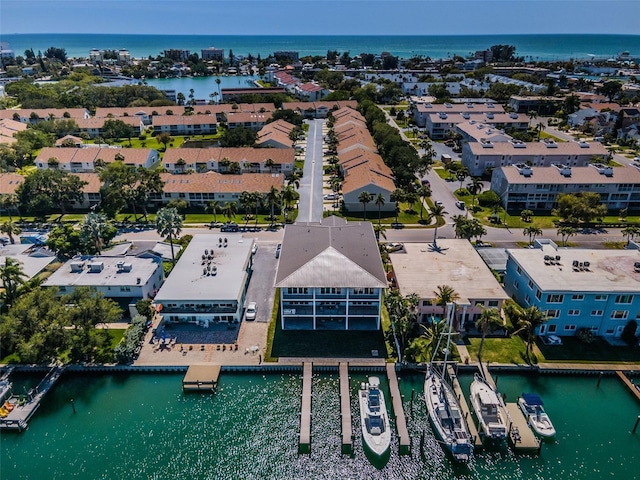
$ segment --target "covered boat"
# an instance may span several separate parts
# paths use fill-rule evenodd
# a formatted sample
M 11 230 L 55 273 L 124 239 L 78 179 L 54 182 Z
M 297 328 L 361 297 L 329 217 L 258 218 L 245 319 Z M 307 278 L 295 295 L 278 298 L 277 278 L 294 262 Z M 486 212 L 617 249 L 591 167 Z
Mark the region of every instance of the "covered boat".
M 528 423 L 537 434 L 542 437 L 552 437 L 557 433 L 553 425 L 544 409 L 542 400 L 537 394 L 527 393 L 523 393 L 521 397 L 518 400 L 518 405 L 527 419 Z
M 480 429 L 485 438 L 496 440 L 502 440 L 506 438 L 508 427 L 508 416 L 504 402 L 496 390 L 483 378 L 476 373 L 470 387 L 470 399 L 475 412 L 479 421 Z
M 368 383 L 363 383 L 359 392 L 359 399 L 361 422 L 363 441 L 375 455 L 381 456 L 390 448 L 391 432 L 384 396 L 380 389 L 380 381 L 378 377 L 368 377 Z

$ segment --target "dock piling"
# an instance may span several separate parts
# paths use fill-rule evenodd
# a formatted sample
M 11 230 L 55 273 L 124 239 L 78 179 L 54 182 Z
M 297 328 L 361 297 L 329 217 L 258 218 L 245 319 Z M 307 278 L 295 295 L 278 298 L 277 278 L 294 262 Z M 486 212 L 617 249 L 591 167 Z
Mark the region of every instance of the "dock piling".
M 76 413 L 75 402 L 74 404 L 74 399 L 72 399 L 74 398 L 70 399 L 70 401 L 74 415 Z
M 597 385 L 597 388 L 599 388 L 603 375 L 604 372 L 600 371 L 599 373 Z
M 636 420 L 634 427 L 632 431 L 633 434 L 635 434 L 637 430 L 640 423 L 640 415 L 639 415 Z

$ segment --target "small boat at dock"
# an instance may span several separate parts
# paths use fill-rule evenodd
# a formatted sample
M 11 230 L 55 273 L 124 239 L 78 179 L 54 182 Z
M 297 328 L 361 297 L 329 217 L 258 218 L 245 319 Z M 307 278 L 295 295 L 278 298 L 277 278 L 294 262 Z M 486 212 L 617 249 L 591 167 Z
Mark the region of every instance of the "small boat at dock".
M 378 377 L 368 377 L 368 383 L 362 383 L 359 392 L 359 399 L 361 422 L 361 427 L 364 443 L 376 456 L 382 456 L 389 450 L 391 437 L 391 433 L 389 419 L 386 407 L 384 396 L 380 389 L 380 381 Z
M 544 409 L 542 400 L 537 394 L 527 393 L 523 393 L 521 397 L 518 400 L 518 405 L 524 414 L 527 421 L 537 435 L 548 438 L 555 436 L 556 431 L 548 415 Z
M 504 402 L 499 394 L 484 378 L 476 373 L 470 387 L 470 400 L 479 421 L 480 430 L 485 438 L 500 441 L 506 439 L 507 435 L 508 416 Z

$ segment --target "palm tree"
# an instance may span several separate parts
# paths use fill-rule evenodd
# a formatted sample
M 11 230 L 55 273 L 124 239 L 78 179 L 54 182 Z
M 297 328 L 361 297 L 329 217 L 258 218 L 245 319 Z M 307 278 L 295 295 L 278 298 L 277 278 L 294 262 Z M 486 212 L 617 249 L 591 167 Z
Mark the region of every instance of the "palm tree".
M 300 195 L 291 184 L 284 187 L 281 193 L 281 197 L 283 202 L 285 206 L 285 222 L 286 224 L 288 210 L 290 210 L 292 205 L 300 198 Z
M 482 190 L 484 185 L 479 177 L 472 177 L 471 179 L 471 183 L 467 184 L 467 189 L 472 195 L 472 207 L 475 206 L 475 201 L 476 197 Z
M 557 234 L 561 236 L 563 246 L 567 247 L 567 242 L 569 238 L 569 237 L 573 236 L 577 234 L 577 229 L 571 226 L 562 226 L 557 229 Z M 624 234 L 624 229 L 623 232 Z
M 92 212 L 86 216 L 81 227 L 82 232 L 93 245 L 98 255 L 100 255 L 104 240 L 103 236 L 105 229 L 107 226 L 107 221 L 105 216 L 99 213 Z
M 530 222 L 533 220 L 531 220 L 534 214 L 533 210 L 527 209 L 523 209 L 520 214 L 520 217 L 523 222 Z
M 264 198 L 263 194 L 257 191 L 253 191 L 253 196 L 255 211 L 255 225 L 257 228 L 258 222 L 258 212 L 261 205 L 263 204 Z
M 620 231 L 627 240 L 627 245 L 629 245 L 631 241 L 636 237 L 634 236 L 640 235 L 640 227 L 636 226 L 627 226 Z
M 379 225 L 374 225 L 374 233 L 378 241 L 380 240 L 380 236 L 386 240 L 387 239 L 386 234 L 386 228 L 388 228 L 384 225 L 378 224 Z
M 288 176 L 287 181 L 287 185 L 293 185 L 296 189 L 300 189 L 300 185 L 301 175 L 298 170 L 295 170 Z
M 527 115 L 529 118 L 529 128 L 531 125 L 531 120 L 532 120 L 538 117 L 538 113 L 536 111 L 532 110 L 530 110 L 527 114 Z
M 270 158 L 268 158 L 265 162 L 265 167 L 269 168 L 269 172 L 272 173 L 273 168 L 275 164 L 274 160 Z
M 0 196 L 0 205 L 8 211 L 10 221 L 12 221 L 12 210 L 16 210 L 19 216 L 20 214 L 18 207 L 20 203 L 20 200 L 17 194 L 11 193 L 12 194 L 7 194 Z
M 175 265 L 175 259 L 173 243 L 173 238 L 179 235 L 182 229 L 183 224 L 183 220 L 176 208 L 168 208 L 161 208 L 156 215 L 156 229 L 158 234 L 164 237 L 168 237 L 171 247 L 172 261 Z
M 0 267 L 0 279 L 2 282 L 4 289 L 0 296 L 4 303 L 3 308 L 11 306 L 18 295 L 18 288 L 25 283 L 24 282 L 27 277 L 23 270 L 22 265 L 18 260 L 13 259 L 10 257 L 6 257 L 4 265 Z
M 529 244 L 532 245 L 534 240 L 535 240 L 536 236 L 542 235 L 543 231 L 538 227 L 532 225 L 528 227 L 523 230 L 523 235 L 528 236 L 529 236 Z
M 390 200 L 396 203 L 395 214 L 396 212 L 395 219 L 395 223 L 398 223 L 399 204 L 404 200 L 405 194 L 404 190 L 399 188 L 395 190 L 390 194 Z
M 371 202 L 373 198 L 371 194 L 366 191 L 362 191 L 364 192 L 361 192 L 358 198 L 359 202 L 363 204 L 363 215 L 365 222 L 366 220 L 366 205 Z
M 420 199 L 420 219 L 422 224 L 423 218 L 424 204 L 425 198 L 430 197 L 431 195 L 431 190 L 429 186 L 425 185 L 421 185 L 416 192 Z
M 239 200 L 240 205 L 245 213 L 245 227 L 247 226 L 251 215 L 250 210 L 253 206 L 254 202 L 253 193 L 247 191 L 243 191 L 240 195 Z
M 497 308 L 488 308 L 482 307 L 482 311 L 480 316 L 476 322 L 476 328 L 482 332 L 482 336 L 478 352 L 478 360 L 482 362 L 481 355 L 486 335 L 486 334 L 495 327 L 503 325 L 503 321 Z
M 380 225 L 381 221 L 381 208 L 385 203 L 385 199 L 383 194 L 379 192 L 375 199 L 374 203 L 378 208 L 379 219 L 378 217 L 378 226 Z
M 0 225 L 0 232 L 5 233 L 9 236 L 10 243 L 14 245 L 15 241 L 13 235 L 20 235 L 21 231 L 20 227 L 14 223 L 10 219 L 10 221 L 5 222 Z
M 275 220 L 275 207 L 280 201 L 280 192 L 275 186 L 271 186 L 270 191 L 266 195 L 266 201 L 270 208 L 270 225 L 273 225 Z
M 459 186 L 460 191 L 462 189 L 462 185 L 465 179 L 469 176 L 469 172 L 467 168 L 466 167 L 462 167 L 457 170 L 456 174 L 456 178 L 460 183 L 460 188 Z
M 230 224 L 234 218 L 236 215 L 238 210 L 238 206 L 236 202 L 232 201 L 228 202 L 226 202 L 222 208 L 221 214 L 222 213 L 223 213 L 227 219 Z
M 447 285 L 437 285 L 437 290 L 433 292 L 435 295 L 435 304 L 442 307 L 442 319 L 446 318 L 448 313 L 448 305 L 453 304 L 460 298 L 458 293 L 454 289 L 454 288 Z
M 531 364 L 531 358 L 530 356 L 535 336 L 535 332 L 538 326 L 545 322 L 548 318 L 545 312 L 541 311 L 535 306 L 530 306 L 522 311 L 518 316 L 516 325 L 520 326 L 520 330 L 525 332 L 527 336 L 526 353 L 526 358 L 528 363 Z
M 536 125 L 535 129 L 537 133 L 537 140 L 539 141 L 541 136 L 542 130 L 543 132 L 546 126 L 544 123 L 540 122 Z
M 220 88 L 221 81 L 220 78 L 216 78 L 215 83 L 217 84 L 218 88 L 218 94 L 222 99 Z
M 214 223 L 217 223 L 217 214 L 220 209 L 221 205 L 221 201 L 217 200 L 210 200 L 205 208 L 205 213 L 209 213 L 209 212 L 213 213 L 214 219 Z
M 443 204 L 435 204 L 431 209 L 431 211 L 428 217 L 428 221 L 431 222 L 434 218 L 436 221 L 434 232 L 434 238 L 433 243 L 434 247 L 437 247 L 437 236 L 438 224 L 443 218 L 444 215 L 448 214 Z

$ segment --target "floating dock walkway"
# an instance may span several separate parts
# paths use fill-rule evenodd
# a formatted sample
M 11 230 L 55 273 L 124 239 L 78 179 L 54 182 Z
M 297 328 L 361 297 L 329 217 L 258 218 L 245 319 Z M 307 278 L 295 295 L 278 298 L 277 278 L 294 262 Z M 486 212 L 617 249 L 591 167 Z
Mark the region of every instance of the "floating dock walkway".
M 454 393 L 459 402 L 461 411 L 467 423 L 468 428 L 474 444 L 474 448 L 478 449 L 483 447 L 482 439 L 480 437 L 475 423 L 471 417 L 471 412 L 459 382 L 452 365 L 448 365 L 447 370 Z
M 396 421 L 396 427 L 399 438 L 399 448 L 400 454 L 409 454 L 411 445 L 402 403 L 402 398 L 399 390 L 398 381 L 395 368 L 395 364 L 389 362 L 386 366 L 387 377 L 388 377 L 392 403 Z
M 352 428 L 351 403 L 350 398 L 350 387 L 348 371 L 348 363 L 341 361 L 339 365 L 340 391 L 341 421 L 342 453 L 353 454 L 353 444 L 354 436 Z
M 311 410 L 312 378 L 312 363 L 308 362 L 303 362 L 303 369 L 302 402 L 301 412 L 299 446 L 299 453 L 310 453 L 311 429 Z
M 622 371 L 616 371 L 617 376 L 618 376 L 634 395 L 635 395 L 636 399 L 640 401 L 640 391 L 630 380 Z
M 515 452 L 519 453 L 534 452 L 540 453 L 541 441 L 535 435 L 529 426 L 527 421 L 524 415 L 516 403 L 506 403 L 507 412 L 509 416 L 508 435 L 509 442 Z
M 38 409 L 43 398 L 54 385 L 64 372 L 65 368 L 57 366 L 52 368 L 38 385 L 27 393 L 26 400 L 19 395 L 14 395 L 7 401 L 13 405 L 13 407 L 4 418 L 0 418 L 0 429 L 22 431 L 27 428 L 29 420 Z
M 194 364 L 189 367 L 185 376 L 182 382 L 183 391 L 200 391 L 205 390 L 214 391 L 218 382 L 221 369 L 221 366 L 217 364 Z

